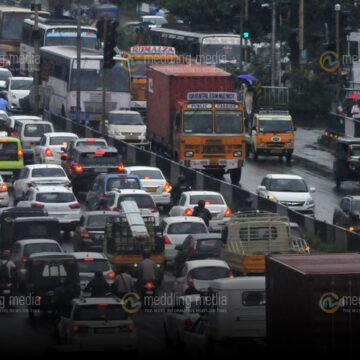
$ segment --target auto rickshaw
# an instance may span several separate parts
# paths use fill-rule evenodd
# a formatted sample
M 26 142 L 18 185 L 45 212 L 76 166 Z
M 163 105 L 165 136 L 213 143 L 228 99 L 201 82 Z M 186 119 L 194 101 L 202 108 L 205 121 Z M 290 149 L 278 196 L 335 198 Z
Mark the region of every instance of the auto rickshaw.
M 333 164 L 334 177 L 336 184 L 336 188 L 340 189 L 342 182 L 347 181 L 360 181 L 360 138 L 342 137 L 337 139 L 335 158 L 334 165 Z
M 66 286 L 71 286 L 74 294 L 77 298 L 80 294 L 80 279 L 78 266 L 75 258 L 73 255 L 62 253 L 39 253 L 30 255 L 26 265 L 27 270 L 26 277 L 26 292 L 28 295 L 28 312 L 30 320 L 34 319 L 35 312 L 40 310 L 45 311 L 55 311 L 57 306 L 55 294 L 55 290 L 62 284 L 66 284 Z

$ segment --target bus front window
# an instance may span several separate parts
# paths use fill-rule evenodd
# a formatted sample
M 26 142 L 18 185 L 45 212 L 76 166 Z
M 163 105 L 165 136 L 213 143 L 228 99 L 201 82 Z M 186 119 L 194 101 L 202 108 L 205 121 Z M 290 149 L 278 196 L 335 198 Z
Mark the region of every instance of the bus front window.
M 27 14 L 17 13 L 4 13 L 2 21 L 1 38 L 7 40 L 18 40 L 20 41 L 22 37 L 22 28 L 24 20 L 30 16 L 30 14 L 26 13 Z
M 221 134 L 240 134 L 243 132 L 242 111 L 215 111 L 215 132 Z
M 222 63 L 231 63 L 239 61 L 239 57 L 240 49 L 239 45 L 229 44 L 211 44 L 207 45 L 202 45 L 202 49 L 201 53 L 204 62 L 209 63 L 216 63 L 217 66 L 219 62 Z
M 76 30 L 70 29 L 54 29 L 46 32 L 45 46 L 77 46 L 77 34 Z M 97 38 L 96 32 L 91 30 L 87 30 L 83 29 L 81 35 L 81 47 L 96 49 L 98 43 Z
M 183 129 L 184 133 L 188 134 L 207 133 L 207 134 L 212 133 L 212 111 L 184 111 L 184 125 Z

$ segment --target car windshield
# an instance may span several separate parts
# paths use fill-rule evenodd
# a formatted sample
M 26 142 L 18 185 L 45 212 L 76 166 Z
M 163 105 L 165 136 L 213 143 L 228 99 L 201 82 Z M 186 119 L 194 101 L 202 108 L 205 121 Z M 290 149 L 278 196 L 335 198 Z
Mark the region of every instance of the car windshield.
M 212 280 L 224 278 L 228 278 L 230 274 L 230 270 L 228 268 L 222 267 L 214 267 L 208 266 L 210 267 L 204 267 L 193 269 L 191 272 L 192 277 L 197 280 Z
M 69 143 L 76 138 L 69 136 L 55 136 L 57 137 L 51 136 L 50 139 L 50 145 L 61 145 L 65 147 L 66 147 L 68 143 Z
M 92 215 L 88 216 L 86 226 L 89 227 L 98 227 L 105 228 L 107 218 L 112 217 L 114 217 L 114 215 L 109 215 L 111 216 L 104 214 L 99 214 L 95 215 Z
M 242 112 L 238 111 L 215 111 L 215 129 L 216 133 L 226 134 L 241 134 L 243 131 Z
M 309 191 L 307 186 L 304 180 L 302 179 L 272 179 L 270 183 L 269 191 L 280 192 L 307 192 Z
M 187 134 L 206 133 L 212 133 L 212 111 L 184 111 L 184 127 L 183 131 Z
M 190 203 L 191 205 L 198 204 L 198 203 L 200 200 L 204 200 L 206 205 L 224 205 L 224 201 L 222 197 L 218 195 L 207 195 L 203 194 L 205 195 L 191 195 L 190 198 Z
M 18 144 L 15 142 L 0 142 L 0 161 L 18 161 Z
M 163 180 L 164 178 L 161 172 L 157 170 L 130 170 L 132 174 L 134 174 L 138 176 L 141 180 Z
M 125 312 L 121 304 L 115 305 L 100 304 L 98 305 L 82 305 L 77 307 L 74 313 L 73 319 L 76 321 L 111 321 L 128 320 L 128 313 Z
M 111 270 L 111 268 L 108 261 L 106 260 L 100 259 L 96 259 L 89 257 L 90 258 L 81 259 L 77 260 L 78 265 L 80 274 L 81 273 L 90 273 L 99 271 L 102 272 L 106 272 L 110 270 Z
M 205 253 L 211 252 L 215 252 L 221 249 L 223 244 L 221 240 L 222 239 L 201 239 L 197 241 L 197 248 L 198 252 L 207 252 Z
M 33 80 L 31 79 L 12 79 L 11 82 L 11 90 L 31 90 L 31 88 L 33 85 Z
M 118 202 L 118 206 L 121 207 L 121 202 L 124 201 L 134 201 L 136 202 L 138 207 L 141 208 L 155 208 L 155 204 L 151 196 L 149 195 L 140 195 L 133 194 L 135 195 L 124 195 L 120 197 L 119 198 Z
M 39 243 L 35 244 L 31 244 L 25 245 L 24 250 L 24 256 L 29 256 L 29 255 L 34 253 L 51 252 L 62 252 L 61 248 L 57 245 L 59 244 L 51 243 Z
M 185 222 L 181 222 L 179 223 L 171 224 L 168 230 L 168 234 L 193 234 L 208 233 L 206 226 L 202 223 Z
M 106 191 L 110 191 L 113 189 L 141 189 L 140 183 L 138 179 L 132 178 L 110 178 L 107 183 L 106 187 Z
M 124 113 L 118 114 L 120 113 L 109 113 L 108 116 L 108 121 L 110 125 L 144 125 L 143 119 L 142 118 L 140 114 Z
M 292 121 L 290 120 L 282 120 L 272 119 L 262 120 L 260 119 L 259 125 L 259 129 L 261 133 L 288 133 L 293 131 Z
M 37 124 L 33 123 L 35 124 L 27 124 L 25 125 L 24 134 L 25 137 L 39 137 L 39 138 L 43 136 L 43 134 L 47 133 L 52 132 L 51 126 L 48 124 Z
M 66 177 L 66 175 L 63 169 L 61 168 L 40 168 L 38 169 L 33 169 L 31 177 L 35 178 L 48 177 Z
M 115 152 L 111 152 L 104 150 L 98 150 L 100 151 L 95 151 L 81 154 L 80 157 L 81 164 L 90 166 L 93 165 L 97 165 L 112 166 L 119 165 L 119 158 L 117 153 Z
M 52 192 L 50 193 L 40 193 L 36 195 L 36 200 L 37 202 L 46 203 L 69 203 L 77 201 L 75 197 L 72 193 L 60 193 Z

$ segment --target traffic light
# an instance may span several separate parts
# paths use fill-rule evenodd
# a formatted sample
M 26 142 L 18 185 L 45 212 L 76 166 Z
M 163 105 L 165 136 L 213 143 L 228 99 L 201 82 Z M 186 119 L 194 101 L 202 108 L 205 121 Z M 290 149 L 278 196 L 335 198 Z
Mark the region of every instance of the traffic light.
M 244 39 L 248 39 L 250 36 L 249 32 L 248 31 L 244 31 L 243 33 L 243 37 Z
M 111 21 L 107 20 L 105 24 L 106 29 L 105 30 L 104 39 L 103 37 L 104 43 L 104 57 L 103 68 L 106 69 L 111 69 L 115 64 L 114 57 L 116 54 L 115 48 L 117 45 L 118 35 L 117 30 L 119 23 L 116 21 Z

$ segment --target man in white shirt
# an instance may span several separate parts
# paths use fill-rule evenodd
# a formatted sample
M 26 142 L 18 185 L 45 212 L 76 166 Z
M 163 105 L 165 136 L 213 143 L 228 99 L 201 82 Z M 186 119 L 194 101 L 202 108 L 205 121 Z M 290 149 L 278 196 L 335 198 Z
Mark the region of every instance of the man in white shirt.
M 359 118 L 360 116 L 360 101 L 359 99 L 353 107 L 352 106 L 351 115 L 355 118 Z

